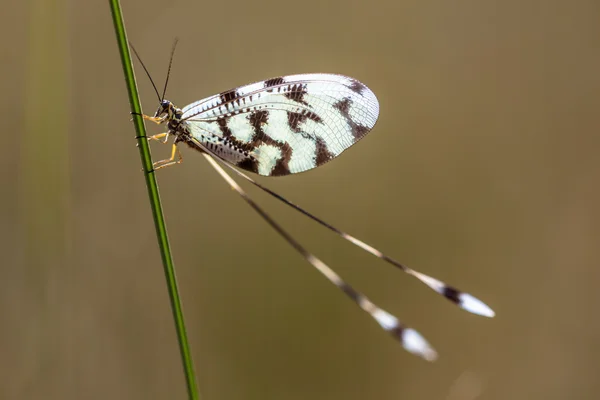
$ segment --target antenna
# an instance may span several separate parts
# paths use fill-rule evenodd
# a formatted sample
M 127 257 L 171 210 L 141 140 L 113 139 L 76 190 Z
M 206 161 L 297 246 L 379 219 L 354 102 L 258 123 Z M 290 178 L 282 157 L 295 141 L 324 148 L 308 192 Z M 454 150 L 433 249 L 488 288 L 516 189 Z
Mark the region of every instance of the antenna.
M 148 70 L 141 59 L 138 53 L 131 42 L 129 42 L 129 44 L 135 55 L 138 60 L 142 66 L 148 77 L 156 93 L 160 103 L 161 100 L 162 101 L 156 86 L 152 79 L 150 74 Z
M 176 47 L 178 42 L 178 38 L 175 38 L 172 48 L 170 58 L 167 75 L 166 78 L 162 96 L 161 101 L 165 99 L 164 98 L 166 92 L 167 86 L 169 79 L 172 63 Z

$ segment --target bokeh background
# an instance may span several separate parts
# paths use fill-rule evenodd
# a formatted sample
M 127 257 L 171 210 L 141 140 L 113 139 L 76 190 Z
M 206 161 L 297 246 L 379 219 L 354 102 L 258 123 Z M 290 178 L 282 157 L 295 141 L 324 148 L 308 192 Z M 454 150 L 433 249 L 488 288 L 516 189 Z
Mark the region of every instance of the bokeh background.
M 436 399 L 440 400 L 505 399 L 597 399 L 600 395 L 600 322 L 597 314 L 600 253 L 600 119 L 600 4 L 596 1 L 316 1 L 122 1 L 129 37 L 137 47 L 158 84 L 162 86 L 173 38 L 180 37 L 167 97 L 180 106 L 235 86 L 279 75 L 306 72 L 334 72 L 353 76 L 368 84 L 380 98 L 381 118 L 371 134 L 337 160 L 311 172 L 283 178 L 259 179 L 272 189 L 411 266 L 470 291 L 493 306 L 498 315 L 493 321 L 467 314 L 383 262 L 361 251 L 249 186 L 249 193 L 312 251 L 379 304 L 422 332 L 440 352 L 440 359 L 432 365 L 408 354 L 367 316 L 330 285 L 262 221 L 193 150 L 183 148 L 184 164 L 158 173 L 202 399 Z M 1 162 L 0 399 L 185 399 L 186 392 L 164 279 L 107 2 L 30 0 L 2 7 L 0 54 L 2 77 L 3 152 Z M 137 74 L 145 111 L 154 112 L 157 99 L 140 69 Z M 170 148 L 155 143 L 152 157 L 165 158 Z

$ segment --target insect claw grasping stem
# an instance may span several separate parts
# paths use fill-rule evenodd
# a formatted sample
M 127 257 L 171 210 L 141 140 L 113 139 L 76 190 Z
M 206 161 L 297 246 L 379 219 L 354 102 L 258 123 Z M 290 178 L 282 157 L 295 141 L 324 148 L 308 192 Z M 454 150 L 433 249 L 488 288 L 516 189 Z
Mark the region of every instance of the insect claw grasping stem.
M 161 124 L 164 122 L 165 118 L 163 117 L 151 117 L 147 115 L 143 114 L 142 115 L 143 119 L 151 121 L 157 124 Z
M 170 133 L 169 132 L 165 132 L 165 133 L 158 134 L 147 137 L 148 142 L 149 141 L 153 140 L 158 141 L 164 144 L 166 144 L 169 138 Z
M 155 171 L 159 169 L 177 164 L 180 164 L 183 160 L 183 158 L 176 144 L 173 144 L 171 157 L 168 159 L 158 161 L 153 163 L 153 168 Z M 176 161 L 176 154 L 178 158 Z
M 161 124 L 164 122 L 165 118 L 163 117 L 153 117 L 143 114 L 131 112 L 130 115 L 135 116 L 133 115 L 137 115 L 142 116 L 143 119 L 151 121 L 157 124 Z M 130 121 L 133 121 L 133 118 L 131 118 Z

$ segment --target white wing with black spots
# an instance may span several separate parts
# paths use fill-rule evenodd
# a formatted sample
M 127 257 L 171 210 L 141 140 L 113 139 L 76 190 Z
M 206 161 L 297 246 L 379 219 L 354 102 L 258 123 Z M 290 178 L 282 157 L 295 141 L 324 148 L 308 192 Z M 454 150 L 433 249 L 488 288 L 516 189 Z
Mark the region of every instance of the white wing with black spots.
M 235 165 L 258 174 L 268 176 L 278 176 L 306 171 L 321 165 L 336 157 L 367 134 L 376 123 L 379 112 L 379 104 L 373 92 L 359 81 L 342 75 L 326 74 L 303 74 L 280 77 L 239 87 L 191 104 L 183 108 L 181 126 L 193 139 L 202 143 L 212 143 L 217 146 L 216 153 Z

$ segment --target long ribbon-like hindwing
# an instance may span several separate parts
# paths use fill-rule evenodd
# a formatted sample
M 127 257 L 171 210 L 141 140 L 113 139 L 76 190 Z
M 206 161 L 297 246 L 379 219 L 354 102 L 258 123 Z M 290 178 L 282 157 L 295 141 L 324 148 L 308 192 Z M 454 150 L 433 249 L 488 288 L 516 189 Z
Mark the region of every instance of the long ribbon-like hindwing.
M 400 341 L 405 349 L 428 360 L 434 360 L 438 354 L 421 335 L 378 306 L 347 283 L 329 267 L 302 246 L 247 195 L 245 191 L 226 173 L 219 163 L 229 168 L 242 178 L 362 249 L 389 263 L 415 278 L 460 307 L 472 313 L 488 317 L 494 317 L 494 311 L 483 302 L 471 295 L 430 276 L 409 268 L 362 241 L 336 228 L 257 182 L 235 167 L 266 176 L 280 176 L 306 171 L 329 162 L 366 135 L 376 123 L 379 112 L 379 104 L 373 92 L 359 81 L 342 75 L 324 74 L 305 74 L 278 77 L 236 88 L 191 104 L 180 110 L 160 96 L 154 84 L 160 105 L 154 117 L 143 117 L 159 124 L 166 123 L 169 129 L 166 133 L 155 135 L 150 139 L 165 140 L 171 135 L 175 137 L 171 158 L 154 163 L 156 169 L 182 161 L 175 144 L 182 142 L 201 152 L 228 184 L 269 224 L 318 271 L 372 317 L 384 329 Z

